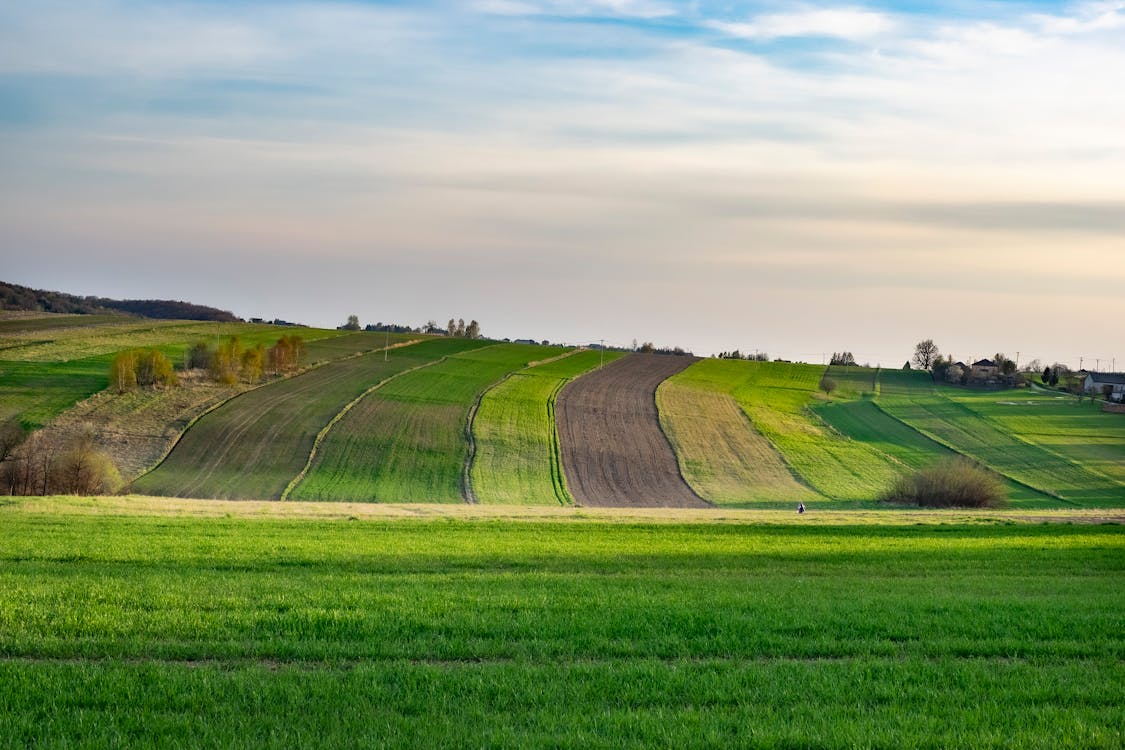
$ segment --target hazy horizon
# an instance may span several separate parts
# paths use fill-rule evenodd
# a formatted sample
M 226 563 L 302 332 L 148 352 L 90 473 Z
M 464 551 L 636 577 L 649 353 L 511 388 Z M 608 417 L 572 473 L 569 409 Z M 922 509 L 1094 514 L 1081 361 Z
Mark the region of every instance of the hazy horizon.
M 847 349 L 861 362 L 899 368 L 924 337 L 959 359 L 1006 355 L 1125 369 L 1125 96 L 1125 2 L 909 3 L 662 2 L 658 0 L 486 0 L 474 2 L 99 2 L 80 4 L 41 2 L 0 7 L 0 279 L 32 287 L 108 297 L 181 299 L 260 317 L 334 328 L 354 313 L 365 323 L 477 318 L 487 336 L 629 346 L 634 339 L 708 354 L 734 349 L 811 362 Z

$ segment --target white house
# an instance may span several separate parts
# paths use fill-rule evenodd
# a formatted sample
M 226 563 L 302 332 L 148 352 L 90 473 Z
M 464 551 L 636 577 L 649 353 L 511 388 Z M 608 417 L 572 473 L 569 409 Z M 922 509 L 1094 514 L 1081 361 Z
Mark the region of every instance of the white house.
M 1110 390 L 1109 399 L 1119 402 L 1125 400 L 1125 374 L 1117 373 L 1106 373 L 1088 372 L 1084 382 L 1084 389 L 1086 393 L 1092 393 L 1101 394 L 1105 392 L 1107 386 Z

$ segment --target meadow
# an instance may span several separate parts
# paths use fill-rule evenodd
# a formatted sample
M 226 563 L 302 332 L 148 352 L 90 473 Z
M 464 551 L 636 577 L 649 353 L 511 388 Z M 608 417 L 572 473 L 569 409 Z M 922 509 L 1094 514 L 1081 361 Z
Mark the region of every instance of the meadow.
M 622 353 L 587 350 L 567 354 L 563 357 L 514 372 L 506 379 L 485 392 L 475 413 L 471 428 L 475 444 L 470 480 L 476 497 L 482 503 L 532 504 L 537 503 L 574 503 L 567 489 L 558 451 L 554 406 L 558 391 L 571 379 L 621 357 Z
M 289 496 L 296 500 L 327 500 L 397 502 L 464 502 L 467 497 L 469 449 L 468 415 L 485 391 L 510 373 L 527 366 L 530 362 L 556 357 L 564 348 L 521 344 L 497 344 L 482 340 L 451 339 L 450 343 L 464 342 L 460 351 L 432 365 L 407 372 L 366 395 L 326 433 L 306 476 L 293 488 Z
M 315 520 L 260 517 L 257 505 L 195 502 L 216 517 L 115 514 L 110 503 L 49 498 L 5 502 L 0 516 L 0 747 L 95 745 L 162 746 L 652 747 L 1117 748 L 1125 741 L 1125 587 L 1125 533 L 1122 526 L 1002 521 L 884 525 L 871 513 L 825 524 L 792 515 L 783 523 L 681 523 L 670 510 L 660 522 L 593 520 L 572 509 L 568 520 L 356 519 Z

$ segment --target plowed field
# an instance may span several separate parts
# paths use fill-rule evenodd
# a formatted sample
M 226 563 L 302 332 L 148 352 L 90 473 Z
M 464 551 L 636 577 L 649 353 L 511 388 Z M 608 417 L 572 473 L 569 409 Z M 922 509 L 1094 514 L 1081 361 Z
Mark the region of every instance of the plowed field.
M 661 429 L 656 406 L 655 391 L 661 382 L 689 366 L 695 359 L 689 357 L 633 354 L 569 383 L 559 394 L 556 411 L 564 470 L 570 490 L 577 504 L 595 506 L 636 506 L 699 507 L 707 505 L 684 481 L 670 443 Z

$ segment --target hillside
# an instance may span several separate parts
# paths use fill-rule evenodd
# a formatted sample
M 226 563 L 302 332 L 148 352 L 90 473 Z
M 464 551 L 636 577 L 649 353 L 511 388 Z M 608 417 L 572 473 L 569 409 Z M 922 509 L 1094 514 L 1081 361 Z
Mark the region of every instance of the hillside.
M 23 451 L 37 450 L 45 466 L 77 435 L 89 433 L 136 492 L 182 497 L 356 501 L 792 508 L 797 502 L 839 508 L 878 507 L 878 494 L 895 478 L 954 456 L 970 457 L 1000 475 L 1016 507 L 1125 507 L 1125 419 L 1059 393 L 1027 390 L 983 391 L 935 384 L 926 373 L 864 368 L 831 369 L 837 388 L 827 395 L 818 386 L 827 368 L 816 365 L 584 351 L 440 336 L 300 329 L 305 354 L 294 372 L 216 383 L 202 370 L 186 370 L 193 346 L 215 347 L 238 336 L 243 351 L 264 351 L 292 330 L 264 324 L 148 320 L 110 314 L 72 315 L 39 313 L 0 320 L 0 422 L 36 432 Z M 179 387 L 108 390 L 110 365 L 121 352 L 140 349 L 162 353 L 181 375 Z
M 155 319 L 237 322 L 241 320 L 230 312 L 211 307 L 181 301 L 149 299 L 145 300 L 118 300 L 91 296 L 83 297 L 60 292 L 35 289 L 0 281 L 0 310 L 92 315 L 111 313 L 119 313 Z

